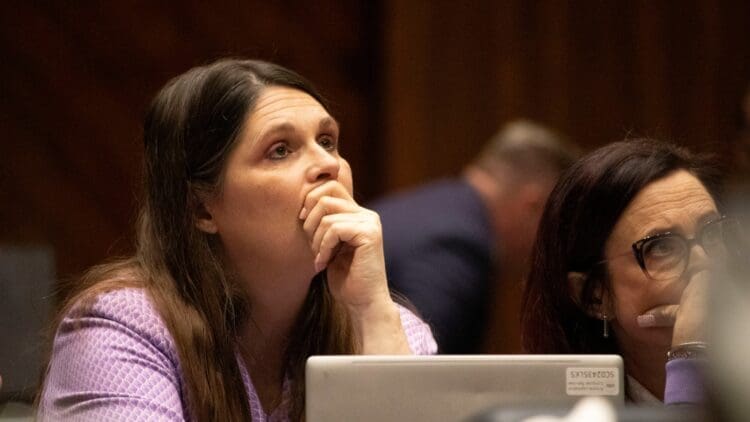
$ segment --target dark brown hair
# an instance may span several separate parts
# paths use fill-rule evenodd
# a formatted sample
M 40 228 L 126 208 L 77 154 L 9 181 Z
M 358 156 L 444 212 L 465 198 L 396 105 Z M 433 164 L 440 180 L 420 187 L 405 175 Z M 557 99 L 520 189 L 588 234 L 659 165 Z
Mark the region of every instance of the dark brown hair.
M 218 238 L 196 229 L 195 218 L 201 195 L 219 192 L 226 160 L 233 148 L 247 118 L 264 88 L 270 86 L 292 87 L 309 94 L 328 110 L 325 100 L 309 83 L 296 73 L 275 64 L 251 60 L 223 59 L 208 65 L 194 68 L 168 82 L 152 102 L 145 119 L 144 134 L 145 158 L 145 196 L 138 223 L 137 250 L 133 257 L 92 268 L 83 278 L 62 310 L 61 317 L 77 304 L 90 304 L 100 292 L 135 285 L 146 289 L 175 340 L 185 381 L 189 409 L 195 420 L 251 420 L 248 401 L 236 357 L 236 336 L 239 325 L 248 315 L 250 305 L 241 290 L 227 278 L 221 259 Z M 355 353 L 357 347 L 347 315 L 332 299 L 325 281 L 313 282 L 288 346 L 286 371 L 293 384 L 291 418 L 301 420 L 304 408 L 304 369 L 306 358 L 313 354 L 334 354 Z
M 521 324 L 524 350 L 531 353 L 617 353 L 615 337 L 602 338 L 600 321 L 589 316 L 582 310 L 596 302 L 594 291 L 608 292 L 608 277 L 606 265 L 597 265 L 603 258 L 605 244 L 625 208 L 646 185 L 682 168 L 697 177 L 716 200 L 718 193 L 718 180 L 708 157 L 695 155 L 683 148 L 668 143 L 646 139 L 639 139 L 614 143 L 596 150 L 582 158 L 564 173 L 548 198 L 538 231 L 533 251 L 531 269 L 526 282 L 522 301 Z M 576 304 L 570 291 L 567 278 L 569 271 L 588 274 L 582 292 L 580 305 Z

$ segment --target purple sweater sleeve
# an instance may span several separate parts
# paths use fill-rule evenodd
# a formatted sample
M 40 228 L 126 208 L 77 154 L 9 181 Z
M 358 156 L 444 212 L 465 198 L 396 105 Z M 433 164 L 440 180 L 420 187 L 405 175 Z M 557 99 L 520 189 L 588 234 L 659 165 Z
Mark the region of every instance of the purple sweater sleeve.
M 120 420 L 161 420 L 180 421 L 190 418 L 183 413 L 178 364 L 168 332 L 142 290 L 123 289 L 101 295 L 91 309 L 66 315 L 59 327 L 54 341 L 52 355 L 40 403 L 38 416 L 40 420 L 81 420 L 85 421 Z
M 700 404 L 705 402 L 705 397 L 703 371 L 706 362 L 702 359 L 689 358 L 691 359 L 677 358 L 666 363 L 666 382 L 664 399 L 664 403 L 669 405 L 682 404 Z
M 437 353 L 437 345 L 429 326 L 410 311 L 399 305 L 401 321 L 412 353 L 416 355 L 429 355 Z

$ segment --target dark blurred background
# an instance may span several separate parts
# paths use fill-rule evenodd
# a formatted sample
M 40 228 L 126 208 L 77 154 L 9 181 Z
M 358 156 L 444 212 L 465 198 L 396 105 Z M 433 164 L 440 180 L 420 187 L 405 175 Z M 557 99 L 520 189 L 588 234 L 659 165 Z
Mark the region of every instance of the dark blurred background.
M 643 0 L 633 1 L 532 2 L 523 0 L 459 2 L 437 1 L 223 1 L 190 1 L 10 1 L 0 6 L 0 244 L 50 245 L 54 253 L 58 278 L 70 277 L 110 255 L 129 252 L 139 184 L 142 118 L 149 100 L 167 80 L 193 66 L 230 54 L 280 62 L 308 77 L 332 100 L 343 127 L 343 152 L 353 165 L 358 199 L 364 203 L 380 194 L 458 171 L 505 120 L 527 116 L 554 127 L 588 149 L 634 134 L 656 136 L 717 153 L 728 163 L 741 122 L 739 105 L 750 80 L 750 2 L 701 0 L 675 2 Z

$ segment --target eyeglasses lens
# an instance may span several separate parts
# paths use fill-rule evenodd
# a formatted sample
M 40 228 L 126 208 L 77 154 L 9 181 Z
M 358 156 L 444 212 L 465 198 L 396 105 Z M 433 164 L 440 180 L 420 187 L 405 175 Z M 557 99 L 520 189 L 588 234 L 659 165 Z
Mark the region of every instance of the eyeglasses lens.
M 691 242 L 679 235 L 667 235 L 647 240 L 642 247 L 644 265 L 647 272 L 651 278 L 660 280 L 674 278 L 681 276 L 688 262 Z M 727 259 L 730 253 L 735 253 L 742 248 L 743 233 L 740 223 L 734 219 L 727 218 L 710 223 L 704 227 L 699 235 L 698 242 L 711 259 L 720 261 Z
M 676 235 L 671 235 L 648 240 L 643 245 L 643 257 L 646 270 L 651 277 L 655 279 L 666 279 L 675 277 L 679 277 L 684 269 L 687 246 L 684 239 Z

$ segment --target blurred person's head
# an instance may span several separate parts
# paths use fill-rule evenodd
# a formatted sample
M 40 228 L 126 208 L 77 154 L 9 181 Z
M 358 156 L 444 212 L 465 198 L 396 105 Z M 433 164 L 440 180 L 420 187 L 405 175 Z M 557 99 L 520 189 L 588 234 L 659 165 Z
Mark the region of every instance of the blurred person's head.
M 738 422 L 745 421 L 750 413 L 750 374 L 750 362 L 747 358 L 747 351 L 750 346 L 750 270 L 750 260 L 745 252 L 729 271 L 725 271 L 711 284 L 707 327 L 708 339 L 711 348 L 708 353 L 709 371 L 707 371 L 711 409 L 715 416 L 715 420 L 725 422 Z
M 747 195 L 745 186 L 750 183 L 750 85 L 749 85 L 741 101 L 739 113 L 739 128 L 738 135 L 733 140 L 730 151 L 731 151 L 731 167 L 730 188 L 743 189 L 743 194 Z
M 500 253 L 506 261 L 523 262 L 529 256 L 540 216 L 548 196 L 560 174 L 574 162 L 578 155 L 578 150 L 574 147 L 561 135 L 549 128 L 528 120 L 515 120 L 504 125 L 486 144 L 478 156 L 467 168 L 465 173 L 468 180 L 479 192 L 488 208 L 493 227 L 496 233 L 500 247 Z
M 696 273 L 706 268 L 706 245 L 715 244 L 716 224 L 708 224 L 721 218 L 715 199 L 717 193 L 716 178 L 707 162 L 683 148 L 653 140 L 636 140 L 610 144 L 587 155 L 565 172 L 551 194 L 541 220 L 523 300 L 522 325 L 524 349 L 533 353 L 622 353 L 628 363 L 627 351 L 642 347 L 644 351 L 656 348 L 665 356 L 672 339 L 672 327 L 642 328 L 637 321 L 638 317 L 655 306 L 678 303 L 688 280 Z M 612 326 L 612 335 L 603 336 L 603 319 Z M 697 239 L 704 248 L 696 247 L 694 243 L 686 239 Z

